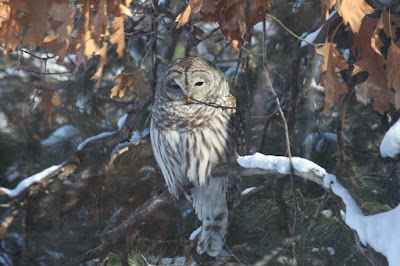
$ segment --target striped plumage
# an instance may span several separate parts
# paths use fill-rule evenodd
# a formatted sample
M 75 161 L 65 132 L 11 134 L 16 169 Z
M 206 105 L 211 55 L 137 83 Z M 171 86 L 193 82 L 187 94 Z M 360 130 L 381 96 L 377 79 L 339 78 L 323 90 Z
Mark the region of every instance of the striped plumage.
M 187 199 L 191 201 L 198 217 L 202 222 L 202 228 L 198 241 L 197 251 L 201 254 L 206 251 L 209 255 L 214 256 L 218 255 L 225 241 L 229 211 L 239 203 L 241 194 L 240 185 L 240 176 L 233 172 L 224 177 L 213 178 L 210 173 L 217 164 L 236 160 L 235 154 L 243 144 L 243 120 L 236 109 L 219 108 L 215 106 L 236 107 L 236 100 L 230 93 L 228 84 L 222 72 L 208 61 L 201 58 L 183 58 L 174 62 L 170 65 L 160 81 L 156 91 L 152 114 L 151 132 L 151 138 L 154 154 L 163 174 L 169 190 L 176 198 L 183 191 Z M 210 103 L 215 105 L 211 106 L 204 103 Z

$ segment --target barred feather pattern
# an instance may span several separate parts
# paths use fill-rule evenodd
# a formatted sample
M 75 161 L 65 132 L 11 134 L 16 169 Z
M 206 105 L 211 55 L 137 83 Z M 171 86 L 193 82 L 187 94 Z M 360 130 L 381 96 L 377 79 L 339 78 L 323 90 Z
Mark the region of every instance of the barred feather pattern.
M 195 102 L 188 101 L 188 96 L 205 103 L 214 103 L 221 106 L 236 107 L 236 99 L 229 93 L 229 86 L 222 72 L 209 62 L 201 58 L 184 58 L 171 64 L 157 87 L 152 114 L 151 129 L 151 137 L 153 152 L 163 174 L 170 193 L 177 197 L 184 191 L 186 197 L 192 204 L 198 217 L 202 222 L 202 227 L 198 240 L 197 250 L 199 254 L 206 252 L 211 256 L 217 256 L 224 245 L 227 230 L 229 214 L 233 207 L 239 203 L 241 194 L 239 174 L 233 172 L 224 177 L 212 178 L 211 173 L 212 169 L 220 163 L 231 162 L 236 159 L 235 152 L 239 152 L 244 140 L 243 119 L 235 109 L 218 108 Z

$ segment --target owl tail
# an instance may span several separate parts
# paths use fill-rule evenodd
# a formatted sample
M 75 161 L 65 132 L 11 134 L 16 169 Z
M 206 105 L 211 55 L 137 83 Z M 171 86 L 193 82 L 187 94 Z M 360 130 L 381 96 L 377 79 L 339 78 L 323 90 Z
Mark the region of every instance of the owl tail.
M 239 202 L 240 196 L 237 199 L 237 195 L 232 195 L 232 184 L 236 181 L 228 177 L 214 178 L 210 177 L 209 182 L 206 182 L 198 187 L 194 187 L 185 195 L 188 200 L 192 202 L 194 208 L 198 218 L 203 223 L 199 234 L 197 246 L 197 252 L 202 255 L 205 251 L 210 256 L 217 256 L 222 249 L 225 242 L 228 224 L 228 215 L 233 206 Z M 235 204 L 231 203 L 232 198 L 236 198 Z M 240 193 L 240 186 L 239 188 L 239 195 Z

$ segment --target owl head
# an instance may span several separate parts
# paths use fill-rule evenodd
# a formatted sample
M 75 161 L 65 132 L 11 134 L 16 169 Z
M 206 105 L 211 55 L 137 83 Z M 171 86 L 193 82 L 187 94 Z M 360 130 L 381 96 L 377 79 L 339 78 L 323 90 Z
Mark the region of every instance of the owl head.
M 229 95 L 229 86 L 222 71 L 215 66 L 209 61 L 200 57 L 189 57 L 179 59 L 171 63 L 167 68 L 160 81 L 156 91 L 157 97 L 167 101 L 176 102 L 183 104 L 189 104 L 201 102 L 215 101 L 216 98 L 223 96 Z

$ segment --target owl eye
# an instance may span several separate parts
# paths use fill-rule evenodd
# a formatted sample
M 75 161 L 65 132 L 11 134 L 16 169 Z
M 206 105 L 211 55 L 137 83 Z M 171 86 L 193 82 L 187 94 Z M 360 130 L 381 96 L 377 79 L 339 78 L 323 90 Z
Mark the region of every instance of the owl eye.
M 196 85 L 194 86 L 201 86 L 205 83 L 203 82 L 198 82 L 194 84 Z
M 169 83 L 168 87 L 173 90 L 181 90 L 181 87 L 177 84 L 174 82 L 170 84 Z

